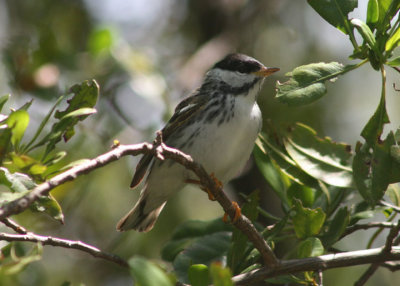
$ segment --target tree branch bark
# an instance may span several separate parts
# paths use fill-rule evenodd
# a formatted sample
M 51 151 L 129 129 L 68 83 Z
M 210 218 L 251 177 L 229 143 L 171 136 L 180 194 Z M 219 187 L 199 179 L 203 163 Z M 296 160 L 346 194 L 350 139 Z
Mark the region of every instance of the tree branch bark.
M 89 173 L 94 170 L 104 166 L 121 158 L 122 156 L 131 155 L 135 156 L 141 154 L 153 154 L 158 160 L 171 159 L 187 168 L 195 173 L 203 186 L 209 190 L 225 211 L 230 217 L 236 227 L 243 232 L 254 245 L 260 253 L 265 264 L 271 268 L 275 267 L 280 264 L 273 252 L 261 235 L 256 229 L 249 219 L 243 215 L 234 220 L 236 209 L 232 202 L 225 194 L 222 189 L 200 164 L 196 163 L 190 156 L 176 149 L 171 148 L 162 143 L 161 133 L 157 134 L 156 144 L 145 143 L 130 145 L 119 145 L 110 151 L 53 177 L 49 180 L 37 186 L 28 194 L 20 198 L 3 205 L 0 209 L 0 220 L 4 220 L 11 215 L 20 213 L 29 207 L 35 201 L 42 196 L 48 195 L 52 189 L 66 182 L 74 180 L 81 175 Z
M 76 241 L 57 238 L 49 236 L 42 236 L 29 232 L 25 234 L 14 234 L 0 233 L 0 240 L 8 241 L 10 242 L 14 241 L 31 242 L 39 242 L 44 245 L 48 245 L 79 250 L 87 253 L 95 257 L 104 259 L 118 264 L 123 267 L 127 268 L 128 264 L 125 260 L 113 254 L 106 253 L 95 247 L 80 241 Z
M 236 285 L 248 285 L 262 281 L 266 279 L 290 273 L 294 273 L 308 271 L 316 271 L 334 268 L 377 263 L 379 264 L 384 262 L 400 260 L 400 247 L 392 247 L 392 251 L 388 253 L 383 251 L 383 248 L 378 248 L 333 254 L 329 254 L 316 257 L 288 260 L 283 260 L 279 266 L 274 269 L 262 268 L 250 271 L 250 272 L 238 275 L 232 278 Z

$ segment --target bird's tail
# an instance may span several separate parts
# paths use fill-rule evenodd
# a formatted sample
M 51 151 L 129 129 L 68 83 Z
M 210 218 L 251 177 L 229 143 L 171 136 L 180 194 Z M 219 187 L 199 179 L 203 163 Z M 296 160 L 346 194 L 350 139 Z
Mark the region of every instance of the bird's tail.
M 141 232 L 146 232 L 150 231 L 153 227 L 156 221 L 166 202 L 163 203 L 157 208 L 145 213 L 144 211 L 144 207 L 146 203 L 146 200 L 142 198 L 136 204 L 133 209 L 129 211 L 129 213 L 124 216 L 118 223 L 116 227 L 118 231 L 126 231 L 132 229 Z

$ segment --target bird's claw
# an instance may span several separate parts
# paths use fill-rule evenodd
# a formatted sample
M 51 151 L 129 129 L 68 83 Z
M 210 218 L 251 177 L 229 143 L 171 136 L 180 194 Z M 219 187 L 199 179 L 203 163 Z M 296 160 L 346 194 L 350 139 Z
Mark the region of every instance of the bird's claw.
M 241 214 L 241 210 L 237 202 L 233 201 L 232 203 L 232 207 L 233 206 L 235 210 L 235 214 L 233 219 L 232 222 L 235 223 L 236 223 L 239 218 L 240 218 Z M 226 224 L 228 221 L 228 213 L 225 213 L 223 217 L 223 220 Z

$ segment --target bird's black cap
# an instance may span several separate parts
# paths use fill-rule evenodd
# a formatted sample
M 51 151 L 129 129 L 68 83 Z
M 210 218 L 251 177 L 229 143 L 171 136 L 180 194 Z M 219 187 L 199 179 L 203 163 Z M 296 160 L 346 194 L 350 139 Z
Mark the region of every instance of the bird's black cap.
M 259 71 L 263 66 L 262 64 L 253 58 L 243 54 L 234 53 L 228 55 L 223 59 L 215 64 L 213 68 L 218 68 L 223 70 L 236 71 L 242 73 L 248 74 L 250 73 Z

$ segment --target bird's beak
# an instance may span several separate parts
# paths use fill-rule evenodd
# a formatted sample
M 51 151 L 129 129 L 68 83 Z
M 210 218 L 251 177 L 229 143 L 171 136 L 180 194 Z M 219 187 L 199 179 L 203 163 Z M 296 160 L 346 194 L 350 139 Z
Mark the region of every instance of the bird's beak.
M 258 71 L 254 72 L 253 74 L 260 77 L 265 77 L 269 76 L 274 73 L 280 70 L 279 68 L 272 68 L 268 67 L 264 67 L 262 68 Z

